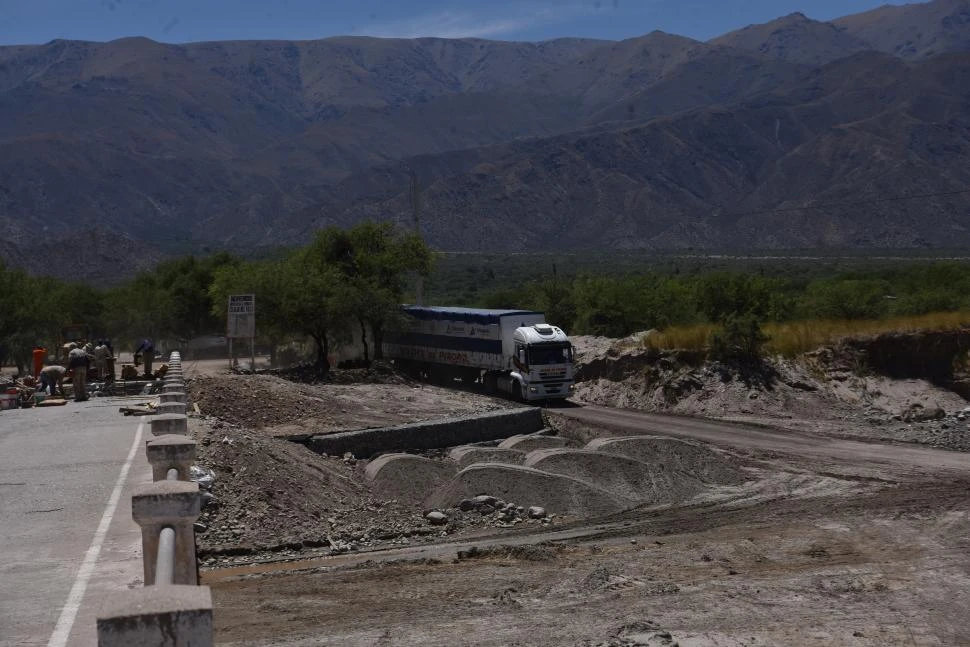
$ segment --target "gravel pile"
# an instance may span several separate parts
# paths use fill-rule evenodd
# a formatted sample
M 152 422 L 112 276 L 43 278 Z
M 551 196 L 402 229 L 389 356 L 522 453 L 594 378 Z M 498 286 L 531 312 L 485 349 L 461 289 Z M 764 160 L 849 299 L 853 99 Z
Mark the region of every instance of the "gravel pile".
M 586 449 L 627 457 L 654 467 L 662 467 L 674 473 L 686 474 L 704 483 L 728 485 L 739 484 L 745 480 L 744 473 L 716 451 L 691 441 L 653 436 L 635 436 L 631 437 L 605 438 L 592 440 L 587 444 Z
M 634 500 L 642 504 L 672 503 L 689 499 L 704 489 L 704 484 L 690 473 L 660 462 L 647 463 L 614 453 L 585 450 L 555 449 L 534 451 L 528 455 L 525 465 L 540 470 L 564 475 L 580 479 L 624 498 Z
M 546 472 L 523 466 L 499 464 L 475 464 L 461 470 L 452 481 L 435 492 L 428 501 L 429 505 L 442 508 L 453 506 L 462 499 L 470 499 L 478 495 L 487 494 L 508 501 L 514 501 L 523 506 L 540 506 L 553 513 L 584 517 L 593 517 L 612 513 L 633 507 L 638 502 L 574 477 Z

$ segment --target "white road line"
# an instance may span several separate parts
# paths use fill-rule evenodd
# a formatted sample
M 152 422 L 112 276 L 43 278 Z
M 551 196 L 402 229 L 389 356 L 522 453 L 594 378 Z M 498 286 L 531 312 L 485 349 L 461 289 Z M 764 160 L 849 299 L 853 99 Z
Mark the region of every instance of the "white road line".
M 95 535 L 82 563 L 53 633 L 48 643 L 48 647 L 65 647 L 89 582 L 99 556 L 105 537 L 114 515 L 128 474 L 134 458 L 141 442 L 144 420 L 138 426 L 135 438 L 112 492 Z

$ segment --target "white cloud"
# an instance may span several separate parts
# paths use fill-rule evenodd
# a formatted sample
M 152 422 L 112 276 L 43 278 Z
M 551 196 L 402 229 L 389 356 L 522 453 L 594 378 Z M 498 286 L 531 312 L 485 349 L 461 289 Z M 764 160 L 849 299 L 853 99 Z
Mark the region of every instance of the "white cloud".
M 479 12 L 467 11 L 444 11 L 426 14 L 409 19 L 362 28 L 357 33 L 370 36 L 407 38 L 428 37 L 453 38 L 495 37 L 518 32 L 531 28 L 560 22 L 571 19 L 588 9 L 579 3 L 556 7 L 531 3 L 493 4 L 491 8 Z

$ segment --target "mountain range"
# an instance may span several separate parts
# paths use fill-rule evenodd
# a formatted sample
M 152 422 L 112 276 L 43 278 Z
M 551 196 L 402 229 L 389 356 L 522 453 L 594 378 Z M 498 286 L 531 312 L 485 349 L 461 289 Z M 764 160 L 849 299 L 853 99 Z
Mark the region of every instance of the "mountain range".
M 313 41 L 208 42 L 174 45 L 134 37 L 105 43 L 56 40 L 43 45 L 0 47 L 0 258 L 35 272 L 103 282 L 151 265 L 167 255 L 221 248 L 241 252 L 306 242 L 315 228 L 373 218 L 414 226 L 412 183 L 420 192 L 419 228 L 434 248 L 453 251 L 541 251 L 571 249 L 905 248 L 970 246 L 970 0 L 936 0 L 928 3 L 885 7 L 823 23 L 797 13 L 702 42 L 657 31 L 621 42 L 578 39 L 528 43 L 467 39 L 339 37 Z

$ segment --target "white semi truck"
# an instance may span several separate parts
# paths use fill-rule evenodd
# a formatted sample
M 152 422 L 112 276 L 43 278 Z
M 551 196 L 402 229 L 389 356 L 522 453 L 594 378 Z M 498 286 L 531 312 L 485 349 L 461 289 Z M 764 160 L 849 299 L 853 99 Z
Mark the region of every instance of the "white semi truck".
M 574 378 L 572 346 L 567 336 L 560 328 L 546 323 L 542 312 L 521 310 L 496 310 L 447 307 L 403 306 L 408 322 L 401 330 L 386 330 L 382 348 L 385 358 L 392 360 L 408 374 L 433 380 L 461 379 L 469 383 L 480 380 L 488 392 L 502 391 L 519 400 L 527 401 L 566 398 L 571 394 Z

